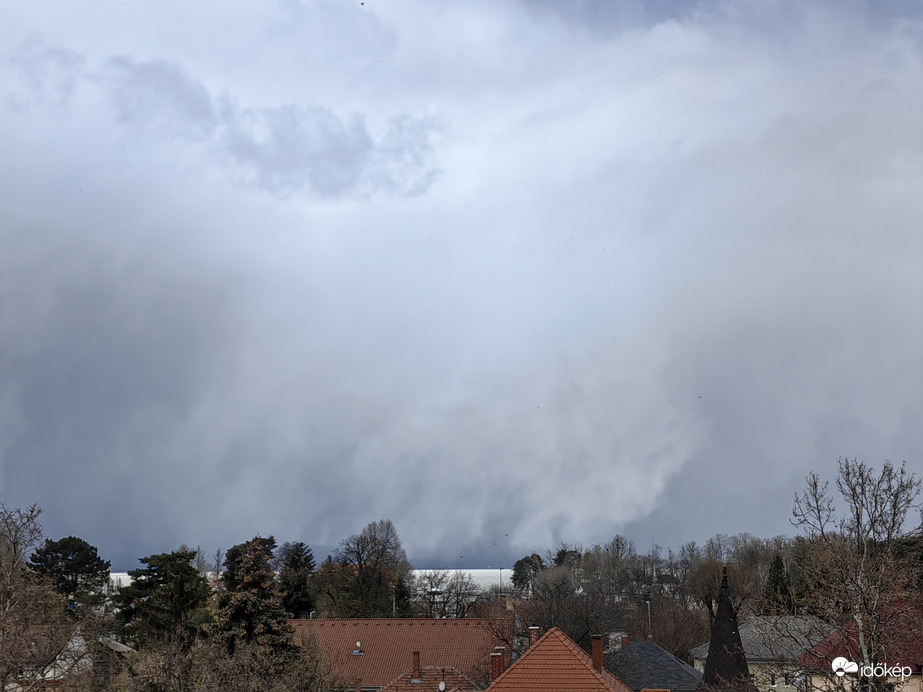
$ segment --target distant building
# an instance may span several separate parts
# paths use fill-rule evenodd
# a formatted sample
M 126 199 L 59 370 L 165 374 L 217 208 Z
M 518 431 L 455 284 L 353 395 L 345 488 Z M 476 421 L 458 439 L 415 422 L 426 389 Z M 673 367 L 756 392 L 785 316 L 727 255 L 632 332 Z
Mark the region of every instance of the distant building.
M 115 595 L 120 589 L 128 586 L 132 583 L 132 579 L 127 572 L 110 572 L 105 595 L 108 597 Z
M 52 625 L 34 625 L 17 632 L 16 636 L 5 642 L 5 658 L 2 663 L 7 670 L 15 673 L 5 680 L 5 690 L 9 692 L 55 688 L 65 690 L 89 689 L 92 685 L 107 677 L 109 658 L 100 652 L 107 651 L 120 656 L 132 653 L 132 649 L 110 638 L 102 638 L 98 640 L 99 647 L 89 647 L 86 638 L 76 623 L 69 622 Z

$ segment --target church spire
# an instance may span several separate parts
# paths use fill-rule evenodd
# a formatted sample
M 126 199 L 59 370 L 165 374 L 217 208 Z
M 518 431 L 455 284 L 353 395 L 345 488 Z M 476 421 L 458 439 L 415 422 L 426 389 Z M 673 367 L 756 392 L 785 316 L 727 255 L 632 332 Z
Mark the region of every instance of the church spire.
M 710 690 L 735 690 L 741 692 L 756 692 L 756 688 L 751 681 L 748 667 L 739 632 L 736 614 L 730 600 L 726 566 L 724 567 L 716 614 L 713 623 L 703 679 L 699 687 L 703 692 Z

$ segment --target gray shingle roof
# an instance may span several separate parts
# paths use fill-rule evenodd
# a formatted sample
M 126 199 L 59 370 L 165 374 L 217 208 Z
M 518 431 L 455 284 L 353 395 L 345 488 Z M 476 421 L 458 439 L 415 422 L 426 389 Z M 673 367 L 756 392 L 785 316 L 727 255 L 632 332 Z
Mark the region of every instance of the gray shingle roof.
M 703 675 L 653 642 L 645 641 L 630 642 L 624 647 L 605 656 L 605 668 L 636 692 L 644 688 L 655 689 L 669 689 L 675 692 L 694 691 L 701 681 Z

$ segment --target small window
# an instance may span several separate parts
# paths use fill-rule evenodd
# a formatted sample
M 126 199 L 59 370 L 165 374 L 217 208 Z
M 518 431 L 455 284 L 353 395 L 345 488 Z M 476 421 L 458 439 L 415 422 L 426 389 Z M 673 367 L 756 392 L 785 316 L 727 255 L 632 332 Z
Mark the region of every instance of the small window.
M 783 679 L 784 685 L 787 686 L 791 686 L 791 674 L 787 673 L 785 673 Z
M 774 673 L 770 673 L 769 678 L 770 686 L 772 687 L 776 687 L 776 676 Z

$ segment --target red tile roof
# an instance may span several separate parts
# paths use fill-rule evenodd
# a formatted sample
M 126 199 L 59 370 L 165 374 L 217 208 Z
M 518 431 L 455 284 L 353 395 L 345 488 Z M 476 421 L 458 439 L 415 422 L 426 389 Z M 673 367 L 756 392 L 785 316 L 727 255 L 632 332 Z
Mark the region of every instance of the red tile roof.
M 511 627 L 512 623 L 506 619 L 469 618 L 457 619 L 398 618 L 348 619 L 325 618 L 291 621 L 297 641 L 304 637 L 313 639 L 336 676 L 345 684 L 360 682 L 363 687 L 381 687 L 394 681 L 411 667 L 413 651 L 420 651 L 422 662 L 435 667 L 455 668 L 475 681 L 486 682 L 489 668 L 489 655 L 500 642 L 494 633 L 498 628 Z M 357 652 L 356 642 L 361 642 L 361 654 Z
M 488 687 L 488 692 L 526 691 L 533 692 L 632 692 L 628 687 L 605 669 L 598 673 L 594 668 L 592 658 L 558 628 L 552 628 L 533 645 L 512 665 Z

